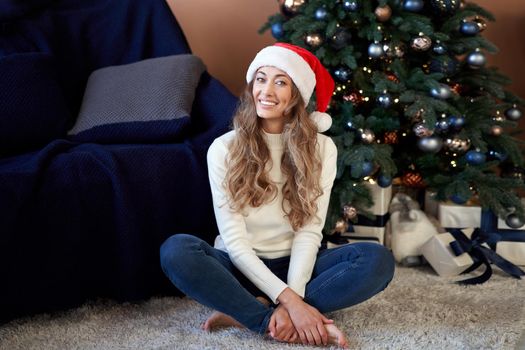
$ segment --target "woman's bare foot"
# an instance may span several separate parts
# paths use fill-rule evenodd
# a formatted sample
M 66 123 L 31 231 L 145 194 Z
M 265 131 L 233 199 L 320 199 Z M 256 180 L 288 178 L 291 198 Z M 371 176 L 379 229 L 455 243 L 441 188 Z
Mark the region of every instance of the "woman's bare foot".
M 233 318 L 221 312 L 214 311 L 204 323 L 201 328 L 206 331 L 210 332 L 214 330 L 219 328 L 232 327 L 244 328 L 244 326 Z
M 343 332 L 333 324 L 325 324 L 325 327 L 327 331 L 329 338 L 329 343 L 332 344 L 337 345 L 342 348 L 347 349 L 348 347 L 348 342 Z
M 233 327 L 244 328 L 244 326 L 232 317 L 223 313 L 218 311 L 214 311 L 203 324 L 201 328 L 206 331 L 212 331 L 219 328 Z M 256 297 L 259 301 L 268 306 L 270 303 L 268 300 L 262 297 Z

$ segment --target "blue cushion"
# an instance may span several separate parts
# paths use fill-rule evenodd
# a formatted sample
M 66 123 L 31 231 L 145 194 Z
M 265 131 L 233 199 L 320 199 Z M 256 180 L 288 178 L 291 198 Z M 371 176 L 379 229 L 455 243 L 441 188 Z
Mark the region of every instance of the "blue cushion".
M 67 105 L 57 78 L 56 69 L 52 56 L 44 53 L 26 53 L 12 55 L 0 58 L 0 156 L 10 155 L 39 148 L 55 138 L 64 137 L 67 130 L 67 121 L 70 116 Z
M 199 58 L 189 54 L 148 59 L 125 65 L 105 67 L 93 72 L 88 81 L 79 115 L 73 128 L 69 132 L 71 140 L 79 142 L 114 143 L 155 142 L 169 142 L 184 136 L 188 125 L 196 88 L 205 67 Z

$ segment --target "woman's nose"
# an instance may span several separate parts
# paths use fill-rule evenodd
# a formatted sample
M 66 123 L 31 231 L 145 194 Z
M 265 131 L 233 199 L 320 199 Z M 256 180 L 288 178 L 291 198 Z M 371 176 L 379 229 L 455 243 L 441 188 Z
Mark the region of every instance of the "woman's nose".
M 267 95 L 269 95 L 273 94 L 273 84 L 269 83 L 266 83 L 262 88 L 262 92 Z

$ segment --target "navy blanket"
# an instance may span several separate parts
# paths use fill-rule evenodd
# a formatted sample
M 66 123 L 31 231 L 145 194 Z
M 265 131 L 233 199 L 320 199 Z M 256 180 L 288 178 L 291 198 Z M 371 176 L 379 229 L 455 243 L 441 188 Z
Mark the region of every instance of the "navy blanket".
M 204 73 L 198 86 L 192 110 L 191 123 L 182 140 L 144 144 L 100 144 L 71 142 L 64 136 L 50 140 L 40 148 L 0 159 L 0 320 L 79 305 L 87 300 L 106 297 L 124 301 L 143 299 L 158 293 L 172 293 L 176 290 L 163 275 L 159 263 L 159 245 L 170 235 L 179 232 L 195 234 L 211 242 L 217 233 L 207 175 L 206 150 L 214 139 L 227 131 L 237 99 L 215 79 Z M 38 12 L 17 12 L 7 7 L 0 7 L 0 20 L 10 24 L 10 35 L 0 36 L 0 56 L 25 49 L 46 51 L 59 61 L 61 83 L 73 116 L 78 111 L 85 83 L 90 72 L 99 67 L 131 62 L 146 58 L 189 52 L 186 41 L 164 0 L 51 0 L 45 8 L 37 7 Z

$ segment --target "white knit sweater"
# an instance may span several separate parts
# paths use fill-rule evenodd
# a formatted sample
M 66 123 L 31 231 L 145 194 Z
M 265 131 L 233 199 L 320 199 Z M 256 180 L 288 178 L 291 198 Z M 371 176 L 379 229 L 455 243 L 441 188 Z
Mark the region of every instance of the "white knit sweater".
M 278 194 L 272 202 L 256 208 L 248 207 L 241 213 L 232 210 L 227 202 L 227 194 L 223 184 L 226 171 L 225 161 L 228 157 L 230 141 L 235 137 L 235 131 L 231 131 L 214 140 L 208 151 L 207 160 L 215 214 L 220 235 L 216 238 L 215 247 L 228 252 L 233 264 L 276 304 L 278 295 L 288 286 L 303 298 L 306 284 L 310 279 L 322 237 L 321 231 L 324 225 L 331 191 L 336 172 L 337 149 L 331 138 L 319 133 L 317 139 L 322 162 L 321 185 L 324 194 L 318 199 L 318 216 L 321 220 L 314 219 L 298 231 L 294 232 L 282 208 L 282 188 L 285 179 L 280 169 L 281 159 L 284 149 L 280 134 L 264 134 L 270 151 L 273 165 L 269 171 L 269 177 L 278 187 Z M 291 255 L 287 284 L 272 273 L 259 258 L 277 258 Z

